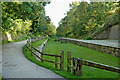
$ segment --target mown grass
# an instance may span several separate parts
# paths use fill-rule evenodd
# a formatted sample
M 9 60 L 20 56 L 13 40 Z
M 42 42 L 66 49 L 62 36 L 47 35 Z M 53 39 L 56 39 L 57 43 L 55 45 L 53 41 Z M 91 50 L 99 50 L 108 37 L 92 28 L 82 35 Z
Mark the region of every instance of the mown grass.
M 0 72 L 0 80 L 4 79 L 3 78 Z
M 0 80 L 2 80 L 2 77 L 0 77 Z
M 68 51 L 72 51 L 71 52 L 72 57 L 81 58 L 83 59 L 92 61 L 108 65 L 118 67 L 119 66 L 118 63 L 118 58 L 109 54 L 101 52 L 88 48 L 76 45 L 77 44 L 69 43 L 66 44 L 66 43 L 61 44 L 60 42 L 55 42 L 52 40 L 50 40 L 47 44 L 47 48 L 46 46 L 45 51 L 46 53 L 55 54 L 60 54 L 60 50 L 63 50 L 65 53 L 65 58 L 66 56 Z
M 23 51 L 25 56 L 31 61 L 37 64 L 38 65 L 39 65 L 51 70 L 56 73 L 64 77 L 69 79 L 74 78 L 118 78 L 118 73 L 108 71 L 104 70 L 91 67 L 85 66 L 82 67 L 82 74 L 84 75 L 80 76 L 76 76 L 72 74 L 72 72 L 70 73 L 66 71 L 67 69 L 66 62 L 67 64 L 67 58 L 66 60 L 67 55 L 67 51 L 71 51 L 72 55 L 72 57 L 80 58 L 84 58 L 83 59 L 92 61 L 105 64 L 107 65 L 114 66 L 118 67 L 118 58 L 115 57 L 111 55 L 104 53 L 98 52 L 98 51 L 83 47 L 81 47 L 77 45 L 70 43 L 64 44 L 66 43 L 61 44 L 60 42 L 54 42 L 53 40 L 49 40 L 45 49 L 45 53 L 52 54 L 58 54 L 58 55 L 60 54 L 60 50 L 64 50 L 65 53 L 64 54 L 65 58 L 64 63 L 64 71 L 60 71 L 59 67 L 59 65 L 57 70 L 55 69 L 55 65 L 52 63 L 38 61 L 35 57 L 36 56 L 31 56 L 31 54 L 29 50 L 27 53 L 27 49 L 24 45 Z M 36 47 L 39 46 L 45 39 L 41 40 L 37 42 L 32 44 Z M 48 60 L 53 60 L 54 62 L 54 57 L 43 56 L 44 58 Z

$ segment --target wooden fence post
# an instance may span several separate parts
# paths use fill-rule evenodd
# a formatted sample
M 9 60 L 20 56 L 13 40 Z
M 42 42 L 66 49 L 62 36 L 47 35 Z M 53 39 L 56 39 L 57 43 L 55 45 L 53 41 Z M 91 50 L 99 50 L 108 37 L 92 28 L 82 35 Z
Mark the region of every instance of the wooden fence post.
M 78 64 L 78 68 L 77 75 L 80 76 L 82 75 L 82 62 L 83 64 L 82 58 L 80 59 L 78 59 L 78 63 L 76 64 Z
M 32 43 L 32 36 L 30 39 L 30 43 Z
M 33 46 L 31 44 L 31 56 L 33 56 Z
M 32 44 L 34 40 L 34 39 L 32 36 Z
M 27 48 L 28 46 L 29 48 L 28 40 L 27 41 Z M 28 52 L 28 48 L 27 49 Z
M 43 63 L 43 53 L 41 53 L 41 60 Z
M 34 36 L 32 40 L 34 40 L 32 42 L 36 41 L 35 40 Z
M 33 41 L 34 43 L 35 39 L 33 36 Z
M 56 62 L 58 62 L 57 57 L 57 53 L 55 56 L 55 66 L 56 70 L 58 67 L 58 63 Z
M 78 68 L 77 63 L 78 63 L 78 59 L 76 57 L 75 59 L 75 75 L 77 75 Z
M 71 72 L 71 53 L 72 52 L 68 51 L 67 56 L 67 72 Z
M 34 40 L 32 42 L 36 41 L 35 40 L 34 36 L 32 40 Z
M 30 39 L 29 37 L 28 43 L 28 47 L 30 47 Z
M 31 43 L 31 38 L 29 38 L 29 43 Z M 30 46 L 30 45 L 29 44 L 29 46 Z
M 73 57 L 73 74 L 76 75 L 77 75 L 77 59 Z
M 73 56 L 73 73 L 75 76 L 75 61 Z
M 41 50 L 41 61 L 43 62 L 44 61 L 43 58 L 43 54 L 44 54 L 43 50 L 44 44 Z
M 37 40 L 38 42 L 38 38 L 37 36 Z
M 35 37 L 35 43 L 37 41 L 37 37 Z
M 31 41 L 32 40 L 33 43 L 34 38 L 32 37 Z
M 60 51 L 60 70 L 63 70 L 64 68 L 64 51 Z

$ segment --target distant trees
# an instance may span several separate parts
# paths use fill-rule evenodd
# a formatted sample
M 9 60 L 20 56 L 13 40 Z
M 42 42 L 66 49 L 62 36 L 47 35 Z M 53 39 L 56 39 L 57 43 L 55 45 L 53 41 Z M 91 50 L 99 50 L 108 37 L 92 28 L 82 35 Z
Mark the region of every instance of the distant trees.
M 94 31 L 98 28 L 105 23 L 111 23 L 117 21 L 118 21 L 118 16 L 117 12 L 118 8 L 118 3 L 116 2 L 92 2 L 89 4 L 86 2 L 72 2 L 74 3 L 70 4 L 70 9 L 71 7 L 70 11 L 67 12 L 67 16 L 66 16 L 60 21 L 59 26 L 57 29 L 57 34 L 61 35 L 62 36 L 68 37 L 79 38 L 84 35 Z
M 34 36 L 32 35 L 36 36 L 40 36 L 45 34 L 49 29 L 50 27 L 54 30 L 50 30 L 53 32 L 50 33 L 51 35 L 55 33 L 55 28 L 53 24 L 52 24 L 50 19 L 48 15 L 47 17 L 45 14 L 45 5 L 49 3 L 43 2 L 2 2 L 2 27 L 3 37 L 7 36 L 8 39 L 8 36 L 7 35 L 11 36 L 12 40 L 14 36 L 17 37 L 19 37 L 19 35 Z

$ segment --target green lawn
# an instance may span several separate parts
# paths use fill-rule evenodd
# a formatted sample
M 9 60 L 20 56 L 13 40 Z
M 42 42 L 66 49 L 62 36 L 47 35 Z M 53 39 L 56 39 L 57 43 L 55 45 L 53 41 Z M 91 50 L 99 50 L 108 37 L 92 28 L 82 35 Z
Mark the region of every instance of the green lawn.
M 109 54 L 101 52 L 88 48 L 76 45 L 77 44 L 69 43 L 66 44 L 66 43 L 61 44 L 60 42 L 54 42 L 53 40 L 49 40 L 51 41 L 48 41 L 47 46 L 45 49 L 46 54 L 47 53 L 54 54 L 60 54 L 60 50 L 62 50 L 66 53 L 63 54 L 65 54 L 65 58 L 68 51 L 72 51 L 71 52 L 72 57 L 81 58 L 83 59 L 92 61 L 108 65 L 118 67 L 118 58 Z
M 35 56 L 31 56 L 30 51 L 27 53 L 26 52 L 26 47 L 24 46 L 23 50 L 24 54 L 28 59 L 37 64 L 44 67 L 49 69 L 56 73 L 57 73 L 62 76 L 66 78 L 70 78 L 68 79 L 73 78 L 118 78 L 118 73 L 108 71 L 104 70 L 91 67 L 85 66 L 82 67 L 82 74 L 84 75 L 80 76 L 76 76 L 71 73 L 66 72 L 67 58 L 66 60 L 67 52 L 67 51 L 71 51 L 72 55 L 72 57 L 80 58 L 84 58 L 83 59 L 92 61 L 105 64 L 108 65 L 114 66 L 118 67 L 118 58 L 115 57 L 111 55 L 104 53 L 98 52 L 98 51 L 83 47 L 81 47 L 77 45 L 70 43 L 65 44 L 67 43 L 60 44 L 62 43 L 58 42 L 54 42 L 53 40 L 49 40 L 45 49 L 45 53 L 52 54 L 60 54 L 60 50 L 64 50 L 65 54 L 64 52 L 65 56 L 64 67 L 64 71 L 60 71 L 58 67 L 58 70 L 56 70 L 54 65 L 53 63 L 43 62 L 36 60 Z M 33 44 L 36 47 L 40 45 L 45 39 L 41 40 Z M 44 58 L 50 60 L 54 60 L 54 58 L 52 57 L 44 56 Z
M 2 79 L 2 76 L 0 72 L 0 80 Z

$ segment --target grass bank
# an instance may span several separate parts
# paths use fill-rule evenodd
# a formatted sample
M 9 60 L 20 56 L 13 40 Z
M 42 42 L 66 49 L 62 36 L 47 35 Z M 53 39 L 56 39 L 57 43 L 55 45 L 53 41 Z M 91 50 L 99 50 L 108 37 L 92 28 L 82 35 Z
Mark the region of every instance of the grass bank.
M 64 77 L 69 79 L 74 78 L 118 78 L 118 73 L 108 71 L 104 70 L 91 67 L 85 66 L 82 67 L 82 74 L 84 75 L 80 76 L 76 76 L 71 73 L 66 72 L 67 66 L 66 66 L 67 61 L 66 56 L 67 58 L 67 51 L 71 51 L 72 55 L 72 57 L 80 58 L 84 58 L 83 59 L 92 61 L 105 64 L 107 65 L 114 66 L 118 67 L 118 58 L 115 57 L 111 55 L 104 53 L 98 52 L 98 51 L 83 47 L 70 43 L 64 44 L 66 43 L 62 44 L 59 42 L 54 42 L 53 40 L 49 40 L 45 49 L 45 53 L 52 54 L 60 54 L 60 50 L 64 50 L 65 57 L 64 66 L 64 71 L 56 70 L 54 64 L 52 63 L 38 61 L 35 57 L 36 56 L 31 56 L 31 54 L 29 50 L 27 53 L 27 49 L 24 45 L 23 51 L 25 56 L 31 61 L 37 64 L 38 65 L 39 65 L 51 70 L 52 71 Z M 45 39 L 41 40 L 32 44 L 36 47 L 40 45 Z M 54 58 L 45 56 L 42 56 L 46 59 L 50 60 L 54 60 Z
M 3 78 L 0 72 L 0 80 L 4 79 Z

